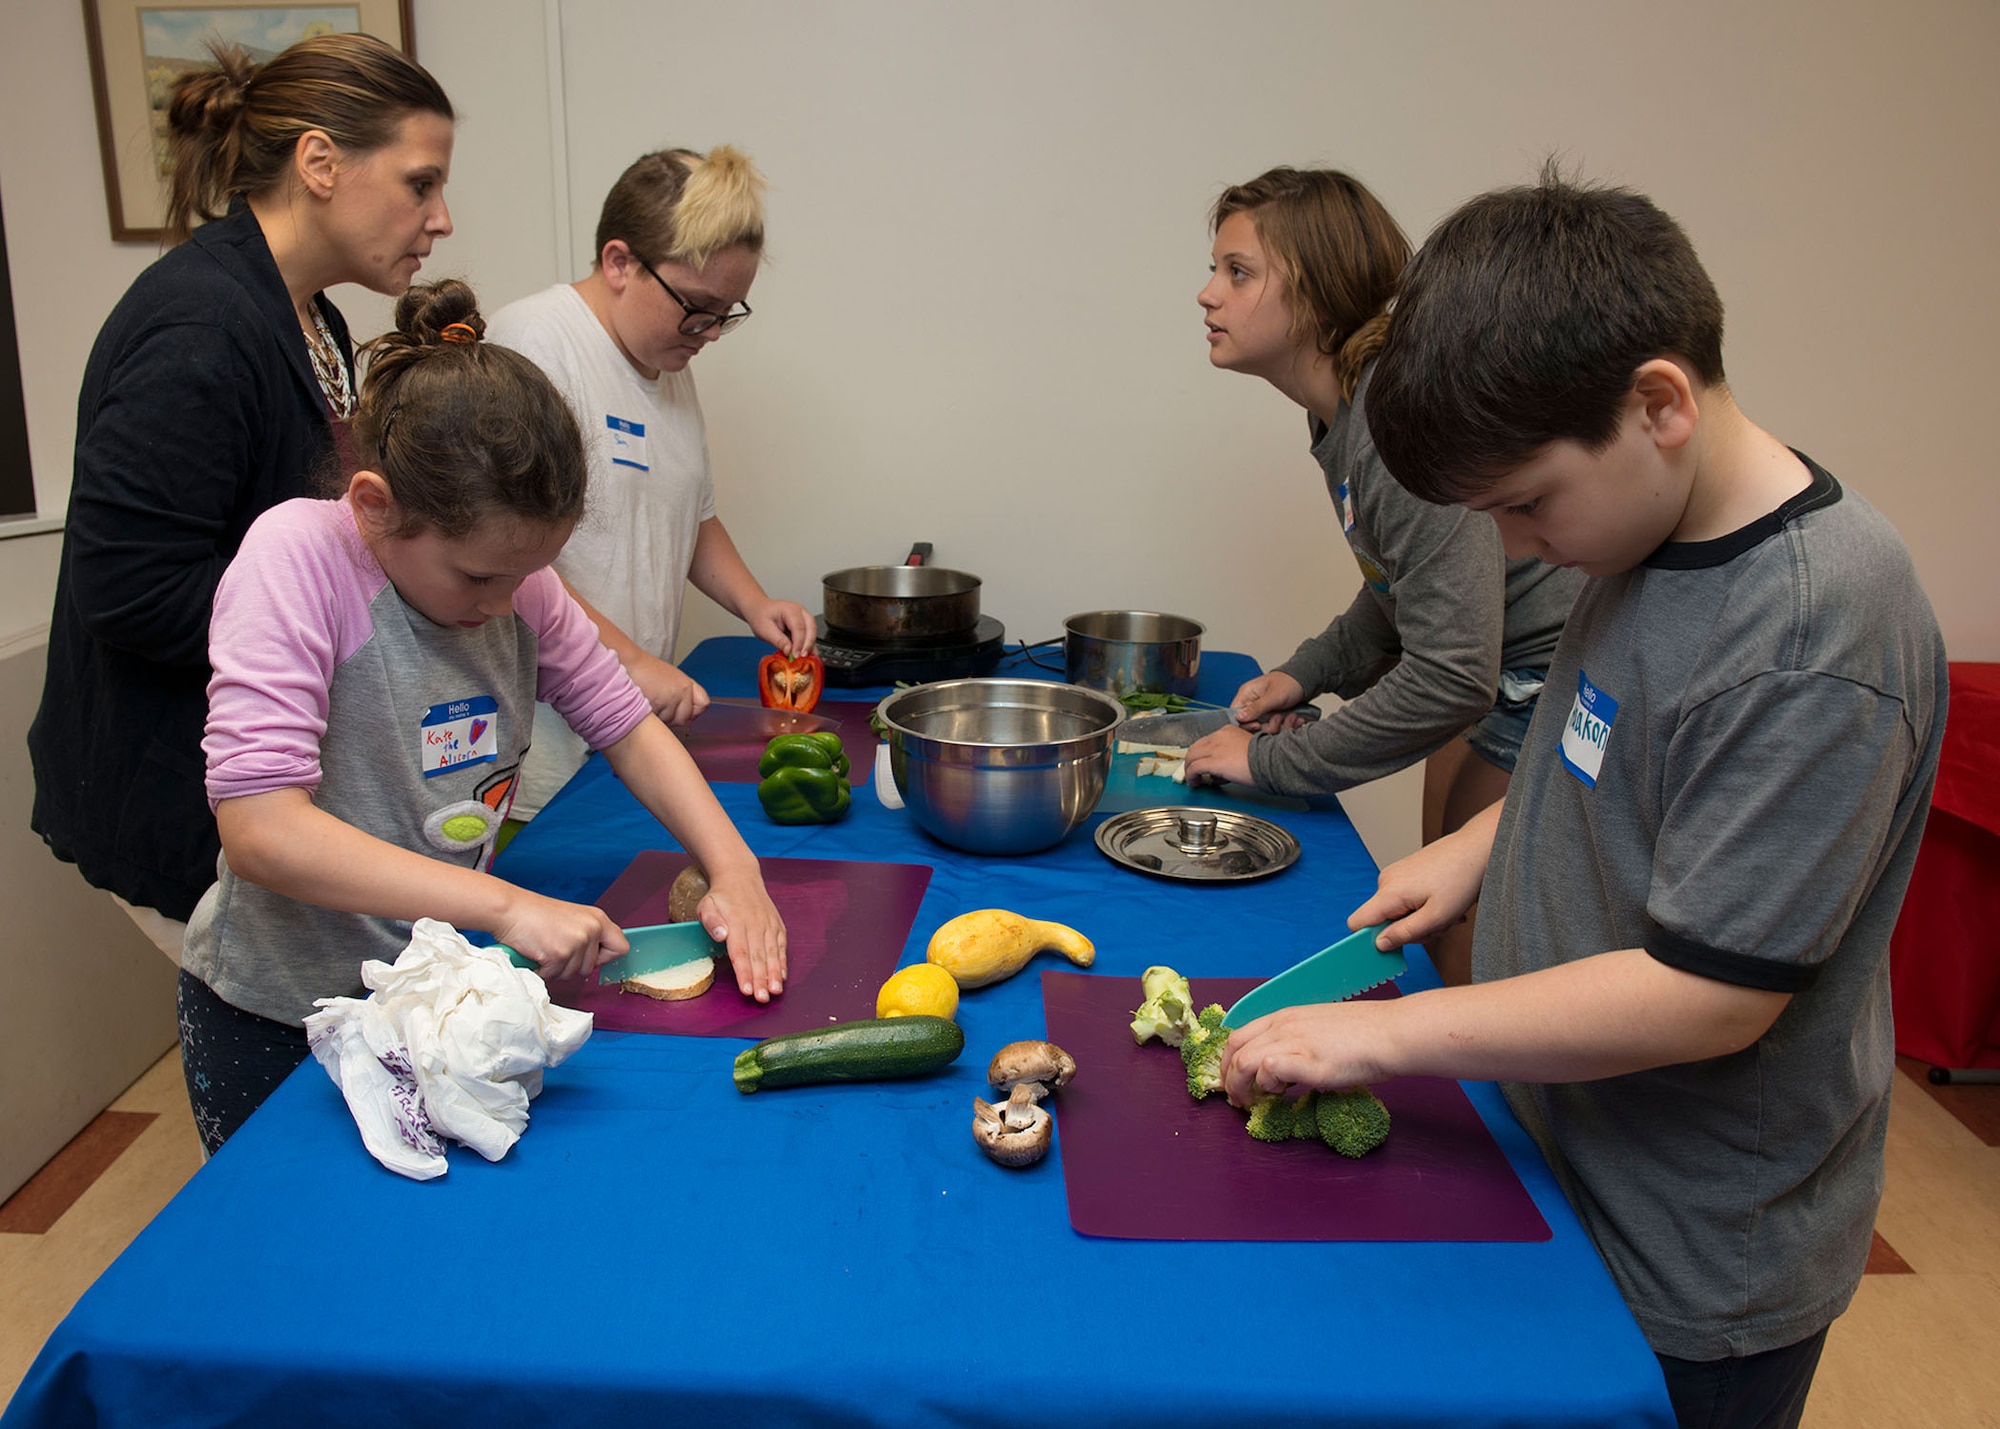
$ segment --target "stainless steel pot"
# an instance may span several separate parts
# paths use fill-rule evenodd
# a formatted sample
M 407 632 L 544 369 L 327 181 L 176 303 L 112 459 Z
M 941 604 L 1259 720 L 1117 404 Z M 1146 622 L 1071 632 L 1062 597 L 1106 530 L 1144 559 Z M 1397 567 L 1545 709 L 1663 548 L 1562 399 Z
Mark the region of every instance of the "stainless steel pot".
M 979 623 L 981 578 L 964 572 L 924 565 L 886 565 L 848 568 L 823 576 L 823 611 L 828 627 L 875 642 L 892 643 L 920 642 L 971 631 Z
M 1115 735 L 1126 715 L 1123 705 L 1103 692 L 1039 680 L 986 678 L 935 682 L 897 691 L 879 704 L 896 785 L 913 820 L 930 835 L 953 847 L 980 854 L 1023 854 L 1055 845 L 1088 816 L 1101 797 L 1111 762 Z
M 1203 624 L 1177 615 L 1136 611 L 1100 611 L 1070 616 L 1065 623 L 1065 677 L 1071 683 L 1121 696 L 1137 692 L 1194 696 L 1197 683 Z

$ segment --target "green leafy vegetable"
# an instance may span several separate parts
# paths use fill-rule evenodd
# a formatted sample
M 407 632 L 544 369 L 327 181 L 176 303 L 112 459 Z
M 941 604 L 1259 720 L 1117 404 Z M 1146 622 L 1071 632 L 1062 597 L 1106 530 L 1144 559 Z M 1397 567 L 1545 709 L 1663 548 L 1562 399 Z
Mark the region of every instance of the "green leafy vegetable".
M 1366 1086 L 1357 1086 L 1343 1090 L 1307 1091 L 1295 1097 L 1263 1096 L 1250 1108 L 1247 1129 L 1252 1137 L 1265 1142 L 1317 1139 L 1343 1156 L 1362 1157 L 1384 1143 L 1390 1130 L 1390 1112 Z M 1179 1048 L 1190 1096 L 1199 1101 L 1221 1089 L 1221 1073 L 1231 1029 L 1224 1025 L 1226 1009 L 1215 1003 L 1194 1014 L 1188 980 L 1170 967 L 1148 967 L 1141 980 L 1145 999 L 1131 1023 L 1136 1043 L 1158 1040 Z

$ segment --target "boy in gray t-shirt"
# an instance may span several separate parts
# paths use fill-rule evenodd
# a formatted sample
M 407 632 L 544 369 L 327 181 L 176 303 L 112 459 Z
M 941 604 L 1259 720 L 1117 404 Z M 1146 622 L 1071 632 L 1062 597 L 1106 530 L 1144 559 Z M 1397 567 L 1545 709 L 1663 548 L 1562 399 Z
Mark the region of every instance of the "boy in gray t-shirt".
M 1472 987 L 1279 1012 L 1232 1035 L 1224 1083 L 1234 1101 L 1297 1087 L 1340 1087 L 1410 1074 L 1496 1079 L 1541 1146 L 1653 1347 L 1684 1425 L 1796 1425 L 1827 1329 L 1859 1283 L 1878 1202 L 1893 1056 L 1887 950 L 1926 818 L 1944 722 L 1946 663 L 1936 623 L 1900 537 L 1866 502 L 1744 416 L 1724 382 L 1721 303 L 1682 230 L 1642 195 L 1570 185 L 1550 171 L 1537 186 L 1485 194 L 1443 221 L 1407 270 L 1371 392 L 1370 431 L 1389 469 L 1418 497 L 1492 513 L 1510 557 L 1532 555 L 1586 572 L 1505 803 L 1384 872 L 1350 926 L 1386 923 L 1385 946 L 1424 939 L 1479 900 Z

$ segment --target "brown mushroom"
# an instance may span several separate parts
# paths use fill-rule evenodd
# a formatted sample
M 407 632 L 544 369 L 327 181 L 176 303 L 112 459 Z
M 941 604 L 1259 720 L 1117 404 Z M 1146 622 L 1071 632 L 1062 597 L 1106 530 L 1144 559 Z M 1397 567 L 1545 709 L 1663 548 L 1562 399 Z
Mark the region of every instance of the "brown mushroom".
M 1003 1166 L 1018 1167 L 1034 1164 L 1046 1155 L 1052 1140 L 1052 1117 L 1025 1092 L 1025 1082 L 1019 1095 L 1004 1106 L 998 1107 L 976 1096 L 973 1129 L 974 1139 L 989 1157 Z
M 1022 1083 L 1037 1084 L 1033 1098 L 1038 1102 L 1045 1095 L 1065 1086 L 1076 1074 L 1075 1060 L 1056 1044 L 1043 1040 L 1024 1040 L 1007 1044 L 996 1053 L 989 1066 L 988 1081 L 996 1090 L 1011 1093 Z
M 1024 1040 L 1005 1045 L 991 1060 L 987 1079 L 996 1090 L 1007 1094 L 1006 1102 L 996 1105 L 975 1097 L 974 1136 L 981 1148 L 998 1163 L 1016 1167 L 1032 1164 L 1045 1156 L 1052 1139 L 1052 1118 L 1040 1102 L 1072 1079 L 1077 1069 L 1073 1057 L 1054 1044 L 1043 1040 Z

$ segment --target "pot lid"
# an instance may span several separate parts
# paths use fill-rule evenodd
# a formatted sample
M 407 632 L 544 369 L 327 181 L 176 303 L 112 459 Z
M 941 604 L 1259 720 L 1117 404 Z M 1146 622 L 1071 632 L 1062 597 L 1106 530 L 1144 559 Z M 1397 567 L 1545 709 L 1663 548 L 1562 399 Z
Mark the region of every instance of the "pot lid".
M 1096 846 L 1116 863 L 1139 872 L 1182 881 L 1226 882 L 1245 881 L 1277 874 L 1297 860 L 1301 851 L 1298 841 L 1287 830 L 1261 817 L 1233 810 L 1183 806 L 1136 809 L 1109 818 L 1096 829 Z

